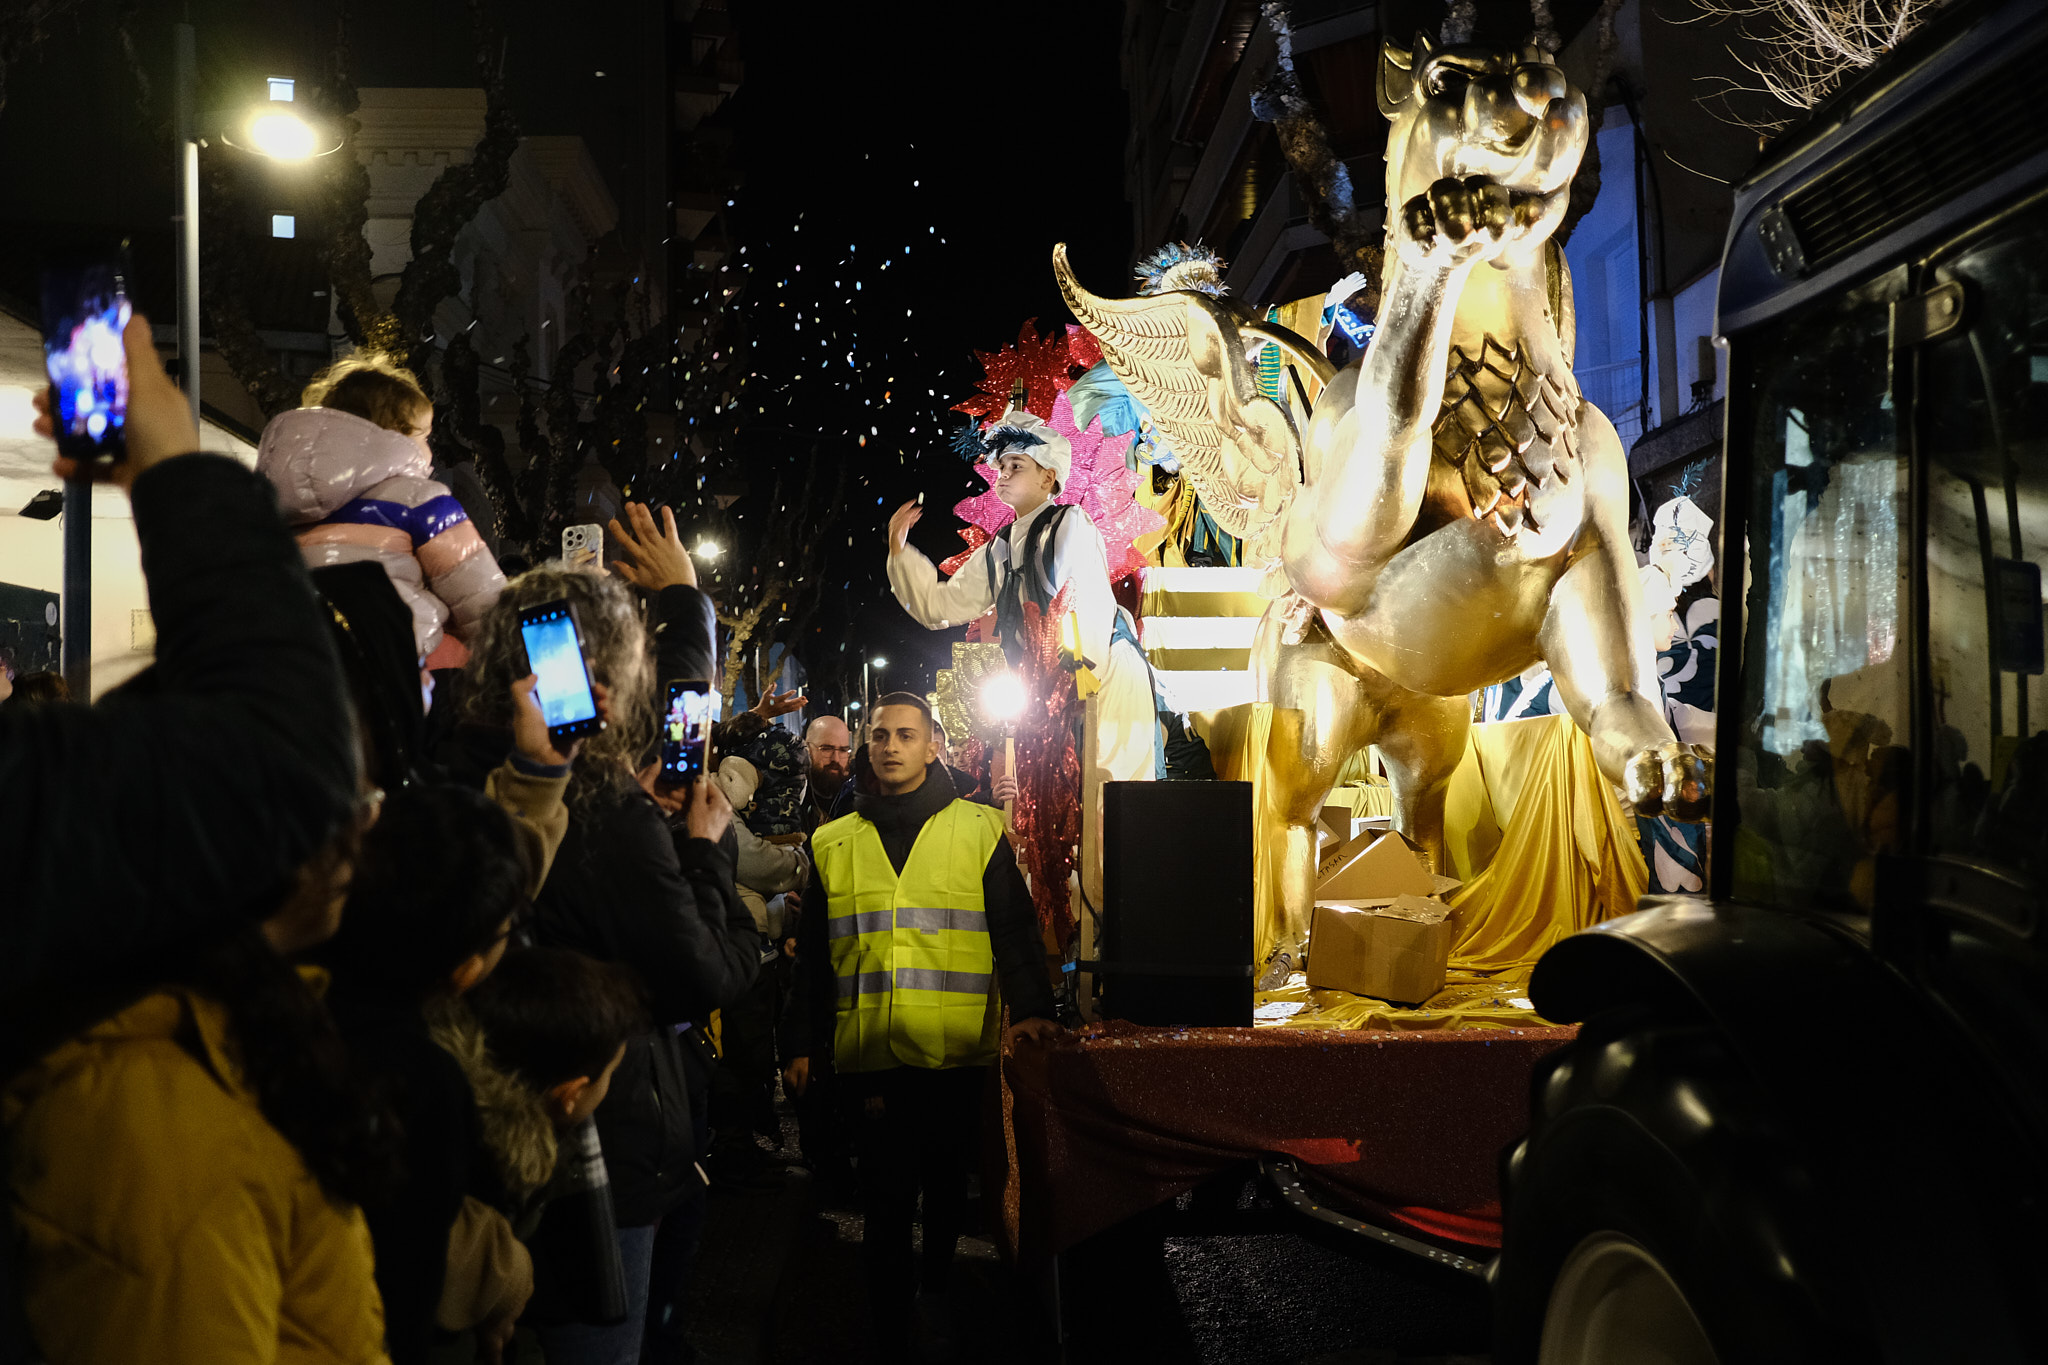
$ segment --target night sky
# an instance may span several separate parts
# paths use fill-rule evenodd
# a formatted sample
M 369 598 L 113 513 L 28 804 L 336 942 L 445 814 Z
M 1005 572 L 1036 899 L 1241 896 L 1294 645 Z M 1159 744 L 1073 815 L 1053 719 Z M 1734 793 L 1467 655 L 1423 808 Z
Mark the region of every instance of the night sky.
M 749 348 L 742 437 L 762 505 L 777 462 L 803 458 L 818 436 L 852 465 L 846 518 L 814 547 L 830 588 L 821 629 L 805 644 L 824 703 L 840 644 L 857 665 L 861 651 L 889 658 L 888 683 L 924 692 L 961 632 L 924 632 L 889 596 L 884 569 L 886 520 L 898 504 L 925 492 L 927 511 L 912 540 L 936 561 L 963 549 L 952 504 L 986 486 L 946 443 L 965 416 L 949 409 L 972 393 L 982 371 L 971 352 L 1003 347 L 1034 314 L 1044 329 L 1070 321 L 1053 282 L 1049 255 L 1056 240 L 1069 241 L 1079 272 L 1105 292 L 1123 292 L 1132 247 L 1122 168 L 1127 114 L 1119 73 L 1121 6 L 1098 0 L 1032 3 L 806 6 L 799 25 L 786 4 L 734 1 L 748 71 L 728 114 L 739 130 L 747 184 L 736 199 L 736 237 L 746 248 Z M 741 502 L 734 513 L 772 514 L 773 508 Z
M 1128 109 L 1119 71 L 1123 6 L 1111 0 L 920 0 L 883 7 L 730 0 L 745 62 L 744 85 L 717 118 L 735 131 L 744 185 L 733 198 L 734 275 L 748 338 L 737 450 L 754 492 L 731 509 L 742 521 L 769 515 L 773 476 L 825 441 L 826 458 L 850 462 L 846 518 L 814 543 L 815 570 L 831 587 L 816 633 L 803 644 L 821 705 L 844 701 L 831 685 L 838 657 L 887 656 L 889 683 L 925 691 L 957 635 L 918 629 L 888 595 L 883 567 L 885 521 L 898 503 L 925 492 L 928 511 L 913 538 L 936 561 L 962 549 L 951 505 L 984 485 L 945 442 L 982 371 L 971 353 L 1008 345 L 1029 316 L 1048 329 L 1069 321 L 1050 272 L 1052 244 L 1067 240 L 1080 276 L 1103 294 L 1127 293 L 1132 247 L 1122 171 Z M 0 117 L 0 159 L 18 173 L 0 222 L 7 241 L 34 242 L 82 223 L 134 234 L 144 305 L 169 316 L 168 8 L 83 0 L 32 58 L 10 70 L 9 104 Z M 628 246 L 657 215 L 643 141 L 660 48 L 650 40 L 661 6 L 569 7 L 552 0 L 491 0 L 522 132 L 583 135 L 618 201 Z M 202 110 L 256 99 L 264 73 L 317 74 L 331 58 L 335 0 L 188 0 L 198 31 Z M 468 8 L 459 0 L 351 0 L 352 67 L 360 86 L 462 86 L 476 83 Z M 26 299 L 34 292 L 30 252 L 14 250 L 20 281 L 0 269 L 0 288 Z M 116 49 L 114 21 L 129 13 L 143 79 Z

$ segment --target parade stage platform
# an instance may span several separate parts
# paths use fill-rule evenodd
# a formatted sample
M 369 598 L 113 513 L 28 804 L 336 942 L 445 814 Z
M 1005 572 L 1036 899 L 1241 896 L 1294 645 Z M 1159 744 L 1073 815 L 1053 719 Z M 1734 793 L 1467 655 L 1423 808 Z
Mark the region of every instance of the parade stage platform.
M 1495 1248 L 1499 1242 L 1498 1159 L 1527 1126 L 1529 1077 L 1539 1058 L 1575 1036 L 1572 1027 L 1472 1028 L 1422 1032 L 1348 1029 L 1166 1029 L 1110 1022 L 1051 1047 L 1025 1048 L 1002 1060 L 1004 1137 L 1007 1160 L 1002 1219 L 1011 1252 L 1031 1266 L 1249 1161 L 1290 1158 L 1306 1187 L 1345 1213 L 1376 1226 L 1470 1248 Z

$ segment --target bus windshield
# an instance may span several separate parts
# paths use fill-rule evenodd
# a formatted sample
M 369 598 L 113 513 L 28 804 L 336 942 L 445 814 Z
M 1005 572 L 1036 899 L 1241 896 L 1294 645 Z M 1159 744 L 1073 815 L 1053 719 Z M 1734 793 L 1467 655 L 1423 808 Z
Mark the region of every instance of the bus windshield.
M 1908 471 L 1890 391 L 1889 304 L 1904 292 L 1904 268 L 1744 338 L 1731 380 L 1730 443 L 1746 447 L 1750 460 L 1742 680 L 1733 753 L 1720 764 L 1721 782 L 1734 781 L 1740 814 L 1732 862 L 1732 894 L 1751 903 L 1867 913 L 1873 903 L 1877 857 L 1900 849 L 1903 800 L 1910 780 L 1906 623 Z

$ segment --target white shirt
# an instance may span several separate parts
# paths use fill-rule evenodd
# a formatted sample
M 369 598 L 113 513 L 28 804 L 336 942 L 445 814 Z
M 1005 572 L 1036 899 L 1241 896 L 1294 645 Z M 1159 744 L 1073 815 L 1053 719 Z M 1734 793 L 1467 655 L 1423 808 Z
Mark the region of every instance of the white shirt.
M 992 607 L 1020 557 L 1031 526 L 1055 505 L 1050 499 L 1012 522 L 1001 534 L 975 550 L 955 575 L 942 582 L 933 563 L 912 545 L 888 558 L 887 569 L 892 592 L 910 615 L 928 629 L 944 629 L 976 620 Z M 1076 614 L 1083 654 L 1099 672 L 1110 665 L 1110 646 L 1119 607 L 1112 591 L 1103 538 L 1080 506 L 1069 506 L 1052 539 L 1050 597 L 1069 587 L 1068 609 Z M 992 593 L 989 560 L 995 562 Z

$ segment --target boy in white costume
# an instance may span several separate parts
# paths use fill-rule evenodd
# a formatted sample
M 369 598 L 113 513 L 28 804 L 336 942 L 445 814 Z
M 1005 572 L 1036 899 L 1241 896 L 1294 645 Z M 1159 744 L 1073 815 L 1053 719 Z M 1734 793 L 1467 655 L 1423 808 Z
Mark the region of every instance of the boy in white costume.
M 1030 412 L 1013 409 L 979 440 L 982 459 L 994 466 L 996 497 L 1016 513 L 1015 521 L 975 552 L 951 578 L 941 582 L 932 561 L 907 542 L 909 530 L 923 514 L 916 502 L 899 507 L 889 523 L 888 577 L 896 598 L 917 622 L 935 631 L 969 623 L 995 607 L 997 632 L 1014 661 L 1027 600 L 1045 611 L 1061 588 L 1069 589 L 1068 610 L 1074 614 L 1081 651 L 1102 685 L 1087 702 L 1081 761 L 1083 822 L 1082 881 L 1089 906 L 1101 908 L 1101 784 L 1106 781 L 1151 780 L 1159 775 L 1160 751 L 1152 678 L 1130 615 L 1113 597 L 1103 537 L 1082 508 L 1051 501 L 1069 479 L 1072 458 L 1068 440 Z

